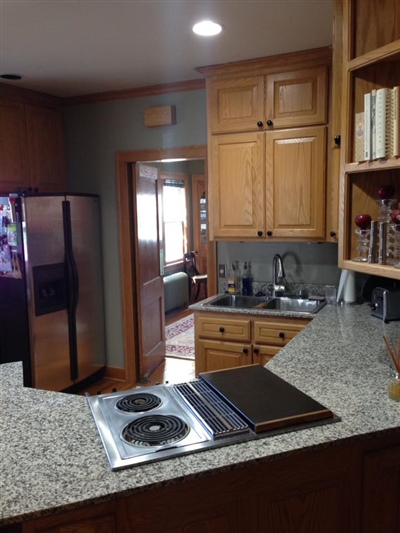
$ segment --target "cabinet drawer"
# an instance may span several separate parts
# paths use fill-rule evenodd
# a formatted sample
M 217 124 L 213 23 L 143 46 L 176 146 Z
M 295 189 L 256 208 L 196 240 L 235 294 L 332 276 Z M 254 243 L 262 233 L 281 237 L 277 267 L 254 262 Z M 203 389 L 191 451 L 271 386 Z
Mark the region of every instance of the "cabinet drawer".
M 228 340 L 250 342 L 251 329 L 249 320 L 243 320 L 219 318 L 213 318 L 199 317 L 196 323 L 196 336 L 206 338 L 224 340 Z
M 304 328 L 306 324 L 288 323 L 289 324 L 281 323 L 269 324 L 267 323 L 254 321 L 254 343 L 269 344 L 280 346 L 284 346 Z

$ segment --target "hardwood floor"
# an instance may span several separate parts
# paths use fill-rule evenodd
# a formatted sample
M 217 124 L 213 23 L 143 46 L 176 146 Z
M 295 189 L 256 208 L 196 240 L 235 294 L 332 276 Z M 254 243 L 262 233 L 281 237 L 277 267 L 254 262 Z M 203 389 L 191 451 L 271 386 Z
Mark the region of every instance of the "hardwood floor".
M 195 368 L 194 361 L 174 358 L 170 357 L 166 357 L 164 362 L 152 373 L 147 382 L 143 383 L 128 383 L 124 381 L 120 381 L 107 378 L 104 378 L 83 389 L 79 394 L 83 395 L 87 392 L 91 395 L 109 393 L 115 391 L 127 390 L 137 386 L 141 386 L 146 387 L 168 382 L 173 383 L 187 382 L 195 378 Z M 185 308 L 169 312 L 164 319 L 167 326 L 193 313 L 190 309 Z

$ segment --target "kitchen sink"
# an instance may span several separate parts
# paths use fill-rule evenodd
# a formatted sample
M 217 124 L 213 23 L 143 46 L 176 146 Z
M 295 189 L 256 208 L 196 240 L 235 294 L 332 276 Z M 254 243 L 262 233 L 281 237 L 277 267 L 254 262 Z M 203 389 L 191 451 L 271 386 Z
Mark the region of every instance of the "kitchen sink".
M 266 303 L 266 300 L 262 298 L 254 296 L 230 295 L 226 295 L 221 297 L 210 303 L 210 305 L 223 307 L 244 308 L 248 309 L 251 308 L 260 307 Z
M 269 301 L 265 302 L 262 307 L 267 309 L 291 312 L 317 313 L 320 309 L 326 305 L 326 301 L 319 301 L 304 299 L 294 299 L 286 297 L 280 297 L 278 298 L 274 298 Z
M 315 314 L 326 305 L 326 301 L 319 301 L 286 297 L 263 297 L 235 295 L 224 295 L 207 304 L 212 306 L 225 307 L 240 309 L 258 309 L 275 310 L 283 312 L 291 312 L 298 313 Z

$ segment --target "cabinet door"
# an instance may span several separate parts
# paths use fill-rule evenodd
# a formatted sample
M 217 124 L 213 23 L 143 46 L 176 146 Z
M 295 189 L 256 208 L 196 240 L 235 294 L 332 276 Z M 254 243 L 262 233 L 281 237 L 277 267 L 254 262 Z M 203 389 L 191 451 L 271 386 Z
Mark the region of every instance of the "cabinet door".
M 377 451 L 365 455 L 364 460 L 363 514 L 363 527 L 362 531 L 365 533 L 374 533 L 387 532 L 400 533 L 400 445 L 395 447 Z
M 59 110 L 31 105 L 26 105 L 26 112 L 27 128 L 29 136 L 29 161 L 32 186 L 38 188 L 40 192 L 60 192 L 65 190 L 65 158 L 64 145 L 63 122 L 62 115 Z
M 327 67 L 320 67 L 318 68 L 306 69 L 283 73 L 268 75 L 266 84 L 267 88 L 267 113 L 266 120 L 272 122 L 271 127 L 280 128 L 303 126 L 327 123 Z
M 276 346 L 280 348 L 283 347 L 301 331 L 309 322 L 304 320 L 304 324 L 294 321 L 283 320 L 280 322 L 272 323 L 260 321 L 254 321 L 254 336 L 253 341 L 257 346 L 261 344 Z
M 196 317 L 195 330 L 196 337 L 206 338 L 210 339 L 247 342 L 250 342 L 251 329 L 249 320 L 232 319 L 223 317 L 207 317 L 199 316 L 201 317 Z
M 253 348 L 253 363 L 258 364 L 264 366 L 280 351 L 281 347 L 277 346 L 271 346 L 255 345 Z
M 266 219 L 267 235 L 280 238 L 284 237 L 297 238 L 324 239 L 325 235 L 326 143 L 326 127 L 316 127 L 270 132 L 266 133 Z
M 259 129 L 258 122 L 264 120 L 264 76 L 256 76 L 243 78 L 213 81 L 209 82 L 207 89 L 209 101 L 209 106 L 208 115 L 210 119 L 210 128 L 212 133 L 236 132 L 245 131 L 254 131 Z
M 24 105 L 18 102 L 1 98 L 0 106 L 0 192 L 13 192 L 16 188 L 29 186 L 27 137 Z
M 242 134 L 220 135 L 211 138 L 211 172 L 209 178 L 210 200 L 211 207 L 209 212 L 211 231 L 210 240 L 222 238 L 224 239 L 256 238 L 265 234 L 265 192 L 264 177 L 264 133 L 244 133 Z
M 237 367 L 245 365 L 252 364 L 252 358 L 251 345 L 247 344 L 217 341 L 207 340 L 199 340 L 196 344 L 196 375 L 200 372 L 219 370 Z

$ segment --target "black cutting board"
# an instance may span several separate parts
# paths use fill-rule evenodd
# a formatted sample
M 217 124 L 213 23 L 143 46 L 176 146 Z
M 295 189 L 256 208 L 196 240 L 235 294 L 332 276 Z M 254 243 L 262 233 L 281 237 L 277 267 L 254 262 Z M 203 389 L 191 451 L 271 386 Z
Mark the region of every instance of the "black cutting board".
M 243 415 L 252 429 L 257 433 L 269 430 L 333 417 L 333 413 L 328 409 L 264 367 L 257 365 L 251 365 L 232 369 L 202 373 L 198 376 L 210 385 L 226 399 L 235 408 Z

